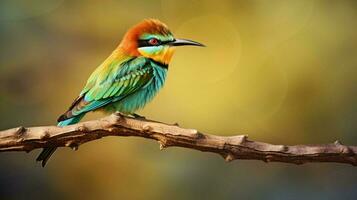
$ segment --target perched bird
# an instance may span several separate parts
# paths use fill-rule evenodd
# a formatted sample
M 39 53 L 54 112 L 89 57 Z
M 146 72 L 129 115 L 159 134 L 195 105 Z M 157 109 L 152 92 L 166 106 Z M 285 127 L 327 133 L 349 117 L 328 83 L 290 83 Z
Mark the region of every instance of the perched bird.
M 152 19 L 147 19 L 136 25 L 127 31 L 118 47 L 112 53 L 90 76 L 85 86 L 78 96 L 66 112 L 58 118 L 58 126 L 65 126 L 78 123 L 88 111 L 102 110 L 108 112 L 113 112 L 117 111 L 129 115 L 137 116 L 135 113 L 138 109 L 143 108 L 157 93 L 164 84 L 168 69 L 168 66 L 176 46 L 190 45 L 199 46 L 205 45 L 190 40 L 182 39 L 176 39 L 166 25 L 158 20 Z M 42 166 L 44 167 L 49 158 L 55 151 L 57 147 L 47 147 L 42 150 L 36 161 L 42 161 Z

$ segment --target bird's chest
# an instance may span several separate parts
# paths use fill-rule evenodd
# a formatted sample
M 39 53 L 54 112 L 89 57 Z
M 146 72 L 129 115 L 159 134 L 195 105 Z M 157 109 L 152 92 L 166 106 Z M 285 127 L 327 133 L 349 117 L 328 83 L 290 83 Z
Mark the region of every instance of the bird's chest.
M 137 110 L 142 108 L 149 102 L 153 99 L 153 98 L 163 86 L 164 83 L 166 78 L 167 73 L 167 69 L 163 68 L 159 66 L 153 66 L 152 69 L 153 77 L 151 81 L 150 81 L 143 87 L 129 96 L 120 101 L 116 103 L 115 108 L 115 110 L 120 112 L 127 113 L 133 113 Z

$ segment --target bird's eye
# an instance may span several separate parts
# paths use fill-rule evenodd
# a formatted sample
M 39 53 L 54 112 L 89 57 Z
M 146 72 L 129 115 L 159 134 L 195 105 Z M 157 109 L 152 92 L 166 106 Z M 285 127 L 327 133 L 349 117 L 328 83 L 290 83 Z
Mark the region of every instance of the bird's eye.
M 159 40 L 155 38 L 152 38 L 147 42 L 151 45 L 158 45 L 159 44 Z

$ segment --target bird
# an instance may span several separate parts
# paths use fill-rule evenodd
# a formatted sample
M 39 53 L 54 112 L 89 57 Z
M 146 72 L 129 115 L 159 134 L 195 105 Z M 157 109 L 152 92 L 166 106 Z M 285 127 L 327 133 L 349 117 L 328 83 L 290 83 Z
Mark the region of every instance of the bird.
M 135 117 L 142 117 L 135 113 L 153 99 L 153 98 L 163 86 L 166 78 L 170 62 L 176 47 L 188 45 L 204 47 L 201 43 L 186 39 L 176 39 L 165 23 L 155 19 L 145 19 L 132 27 L 125 33 L 120 43 L 107 59 L 93 71 L 79 95 L 73 102 L 66 112 L 59 117 L 57 126 L 61 127 L 71 125 L 77 123 L 83 118 L 86 113 L 93 111 L 103 111 L 107 113 L 117 112 Z M 57 147 L 45 147 L 36 159 L 44 167 L 51 156 L 56 151 Z

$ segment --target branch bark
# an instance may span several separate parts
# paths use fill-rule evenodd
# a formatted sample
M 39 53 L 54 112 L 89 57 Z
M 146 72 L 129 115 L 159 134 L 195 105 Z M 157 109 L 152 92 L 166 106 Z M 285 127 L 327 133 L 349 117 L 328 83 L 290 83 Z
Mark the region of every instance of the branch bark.
M 227 161 L 231 161 L 237 159 L 260 160 L 267 162 L 279 162 L 299 164 L 310 162 L 330 162 L 351 164 L 357 167 L 357 146 L 346 146 L 337 141 L 331 144 L 319 145 L 276 145 L 249 140 L 246 135 L 228 136 L 219 136 L 201 133 L 193 129 L 185 129 L 175 125 L 171 125 L 143 119 L 136 119 L 115 113 L 107 117 L 97 120 L 89 121 L 64 127 L 48 126 L 24 128 L 26 127 L 21 127 L 0 131 L 0 151 L 24 151 L 28 152 L 34 149 L 52 146 L 61 147 L 70 147 L 76 150 L 81 144 L 108 136 L 131 136 L 142 137 L 158 141 L 161 149 L 172 146 L 182 147 L 207 152 L 216 153 L 220 155 Z

